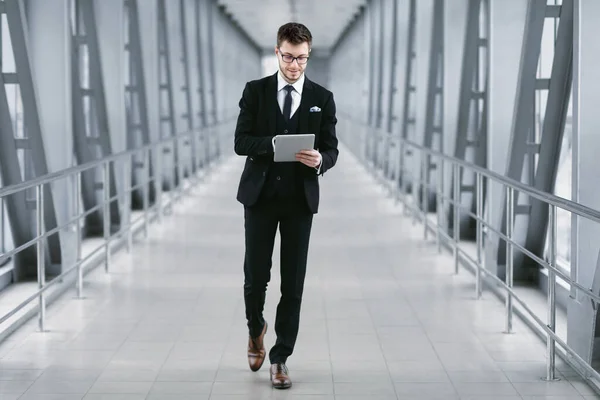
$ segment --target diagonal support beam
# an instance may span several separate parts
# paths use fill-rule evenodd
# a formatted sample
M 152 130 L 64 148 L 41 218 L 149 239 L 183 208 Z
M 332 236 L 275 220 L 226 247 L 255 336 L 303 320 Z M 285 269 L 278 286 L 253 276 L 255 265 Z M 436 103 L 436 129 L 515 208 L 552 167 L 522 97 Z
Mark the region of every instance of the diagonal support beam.
M 427 98 L 426 102 L 425 125 L 423 140 L 424 147 L 436 150 L 443 152 L 443 106 L 444 84 L 443 80 L 444 72 L 444 0 L 435 0 L 433 10 L 432 32 L 431 39 L 428 76 Z M 424 195 L 423 190 L 419 190 L 420 207 L 427 212 L 435 209 L 436 196 L 435 189 L 430 188 L 431 182 L 431 170 L 436 167 L 432 165 L 431 156 L 427 155 L 423 155 L 426 159 L 424 164 L 425 168 L 421 168 L 421 176 L 427 190 L 426 199 L 423 198 Z
M 126 52 L 129 58 L 128 85 L 125 92 L 127 103 L 126 113 L 127 119 L 127 149 L 134 149 L 151 142 L 148 112 L 148 103 L 142 49 L 138 0 L 125 0 L 127 23 L 127 35 Z M 141 155 L 132 159 L 132 185 L 137 185 L 145 178 L 144 165 L 145 158 Z M 131 205 L 133 209 L 144 209 L 144 197 L 143 188 L 141 187 L 131 193 L 132 198 Z M 155 184 L 149 183 L 147 187 L 149 205 L 153 204 L 156 198 Z M 147 159 L 150 179 L 154 178 L 153 154 L 149 154 L 149 158 Z
M 201 157 L 198 164 L 200 168 L 204 168 L 204 161 L 208 156 L 207 152 L 209 147 L 209 135 L 206 134 L 207 122 L 207 109 L 206 102 L 204 66 L 203 59 L 204 54 L 201 37 L 201 13 L 200 0 L 196 0 L 194 14 L 196 27 L 195 32 L 196 52 L 197 58 L 198 80 L 199 84 L 198 89 L 198 94 L 200 101 L 200 107 L 199 114 L 201 125 L 200 145 L 204 148 L 198 151 L 198 153 L 202 152 L 205 155 Z
M 88 163 L 106 157 L 112 153 L 102 71 L 100 54 L 93 2 L 85 1 L 76 5 L 76 19 L 72 37 L 72 82 L 75 153 L 80 164 Z M 98 176 L 97 171 L 89 170 L 82 173 L 82 197 L 84 210 L 88 211 L 100 205 L 101 200 L 97 188 Z M 103 208 L 99 207 L 95 212 L 89 214 L 86 219 L 86 234 L 95 236 L 103 234 Z M 110 205 L 110 220 L 113 231 L 117 231 L 120 223 L 120 213 L 118 200 L 113 200 Z M 109 190 L 111 198 L 117 193 L 114 165 L 110 165 Z M 83 51 L 86 47 L 88 61 L 84 63 Z M 89 69 L 84 74 L 81 70 L 85 64 Z M 80 82 L 83 76 L 88 76 L 88 82 Z M 89 111 L 86 116 L 85 104 L 89 105 Z
M 38 100 L 33 79 L 32 66 L 29 54 L 28 26 L 24 8 L 22 2 L 18 0 L 5 0 L 4 5 L 13 51 L 16 69 L 16 83 L 19 88 L 23 105 L 27 146 L 25 160 L 33 166 L 33 176 L 42 176 L 48 173 L 47 163 L 39 114 Z M 12 129 L 10 113 L 4 79 L 0 78 L 1 94 L 2 98 L 0 106 L 2 117 L 0 144 L 3 148 L 0 163 L 3 175 L 3 184 L 10 185 L 20 183 L 23 179 L 20 168 L 28 169 L 28 165 L 20 166 L 17 156 L 15 137 L 15 133 Z M 13 204 L 18 201 L 27 200 L 24 193 L 22 199 L 17 196 L 10 196 L 7 200 L 7 207 L 19 214 L 11 214 L 11 226 L 14 241 L 16 246 L 20 246 L 34 237 L 30 212 L 24 208 L 24 204 Z M 51 187 L 44 190 L 44 220 L 47 231 L 57 227 L 57 222 Z M 35 249 L 31 247 L 31 251 L 26 251 L 17 257 L 17 263 L 24 262 L 17 266 L 17 275 L 31 275 L 36 273 L 36 266 L 34 262 L 37 258 L 35 254 Z M 59 235 L 55 234 L 47 239 L 48 249 L 47 262 L 54 265 L 60 265 L 62 260 Z M 13 155 L 4 154 L 14 150 Z
M 172 76 L 170 58 L 170 49 L 168 37 L 168 27 L 165 0 L 158 0 L 158 46 L 159 68 L 159 74 L 160 122 L 160 126 L 161 138 L 175 137 L 176 133 L 174 104 Z M 166 148 L 172 149 L 172 162 L 169 182 L 164 189 L 173 190 L 177 186 L 181 175 L 178 167 L 179 163 L 179 146 L 177 142 Z
M 573 0 L 563 0 L 555 45 L 554 55 L 548 95 L 542 130 L 541 142 L 538 161 L 533 184 L 536 189 L 550 193 L 554 191 L 566 119 L 572 83 L 573 66 L 572 62 L 573 48 Z M 526 248 L 542 258 L 549 222 L 548 205 L 536 199 L 531 199 L 531 212 L 527 229 Z
M 453 156 L 485 168 L 487 157 L 487 111 L 488 103 L 487 99 L 488 77 L 487 54 L 482 54 L 482 48 L 488 51 L 487 14 L 483 8 L 488 5 L 486 0 L 469 0 L 462 66 L 455 148 Z M 475 220 L 464 213 L 459 220 L 461 238 L 475 238 L 476 225 Z M 476 201 L 475 190 L 460 190 L 458 200 L 464 208 L 476 213 Z M 472 171 L 461 169 L 460 188 L 474 188 L 476 179 Z M 450 208 L 448 219 L 450 227 L 454 222 L 454 209 Z M 482 10 L 484 11 L 485 19 L 485 24 L 481 23 Z M 485 198 L 485 187 L 482 196 Z
M 414 111 L 411 115 L 411 110 L 415 109 L 417 87 L 416 86 L 415 66 L 416 60 L 416 0 L 410 0 L 409 9 L 409 22 L 407 39 L 406 72 L 402 118 L 401 138 L 405 140 L 413 136 L 409 133 L 414 132 L 415 126 L 415 118 Z M 398 185 L 403 188 L 404 193 L 410 193 L 412 189 L 410 175 L 410 171 L 408 171 L 409 159 L 411 155 L 410 150 L 405 146 L 401 144 L 399 148 L 399 164 Z

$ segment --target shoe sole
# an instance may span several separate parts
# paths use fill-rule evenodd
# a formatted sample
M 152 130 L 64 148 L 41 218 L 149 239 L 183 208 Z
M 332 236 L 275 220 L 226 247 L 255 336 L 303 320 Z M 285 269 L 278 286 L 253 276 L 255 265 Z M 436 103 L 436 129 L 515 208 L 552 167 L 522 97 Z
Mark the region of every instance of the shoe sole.
M 292 383 L 288 384 L 278 385 L 272 384 L 273 388 L 282 390 L 283 389 L 289 389 L 292 385 Z

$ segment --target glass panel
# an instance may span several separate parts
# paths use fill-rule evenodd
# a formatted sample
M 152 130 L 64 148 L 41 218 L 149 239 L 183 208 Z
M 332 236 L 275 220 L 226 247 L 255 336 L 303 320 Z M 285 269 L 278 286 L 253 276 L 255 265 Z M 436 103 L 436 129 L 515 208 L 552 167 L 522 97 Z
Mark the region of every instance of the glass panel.
M 571 105 L 572 99 L 572 92 L 569 99 L 569 107 L 566 120 L 562 145 L 561 148 L 554 192 L 555 195 L 562 197 L 566 199 L 571 199 L 571 195 L 572 183 L 571 179 L 572 163 L 572 109 Z M 559 262 L 563 265 L 565 269 L 570 270 L 570 255 L 571 233 L 571 218 L 570 213 L 561 209 L 557 209 L 557 228 L 558 232 L 557 243 L 557 257 Z

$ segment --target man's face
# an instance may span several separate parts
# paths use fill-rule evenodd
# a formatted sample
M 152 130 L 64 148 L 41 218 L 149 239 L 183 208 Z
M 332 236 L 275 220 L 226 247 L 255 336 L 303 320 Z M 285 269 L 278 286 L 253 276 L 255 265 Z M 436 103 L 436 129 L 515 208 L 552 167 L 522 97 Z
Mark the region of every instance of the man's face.
M 309 54 L 309 46 L 307 42 L 296 45 L 291 44 L 287 41 L 283 41 L 280 46 L 275 48 L 275 53 L 277 54 L 280 70 L 285 78 L 290 83 L 294 83 L 300 78 L 306 67 Z M 299 59 L 293 59 L 289 63 L 291 57 Z

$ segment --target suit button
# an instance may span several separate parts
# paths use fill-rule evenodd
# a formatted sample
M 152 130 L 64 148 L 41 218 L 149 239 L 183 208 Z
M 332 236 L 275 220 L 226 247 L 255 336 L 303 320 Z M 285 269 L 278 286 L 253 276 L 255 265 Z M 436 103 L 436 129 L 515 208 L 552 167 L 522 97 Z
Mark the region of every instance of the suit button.
M 263 171 L 262 175 L 265 176 L 266 176 L 266 172 Z
M 276 176 L 278 177 L 276 178 L 278 181 L 281 180 L 280 176 Z
M 288 130 L 284 130 L 284 134 L 287 134 L 288 132 Z

